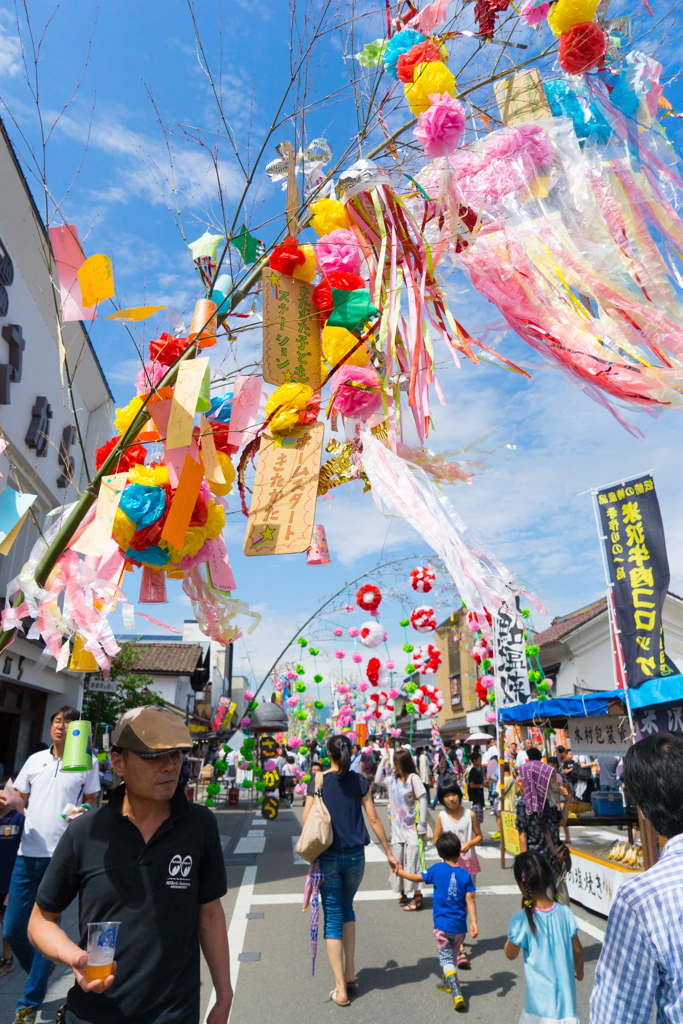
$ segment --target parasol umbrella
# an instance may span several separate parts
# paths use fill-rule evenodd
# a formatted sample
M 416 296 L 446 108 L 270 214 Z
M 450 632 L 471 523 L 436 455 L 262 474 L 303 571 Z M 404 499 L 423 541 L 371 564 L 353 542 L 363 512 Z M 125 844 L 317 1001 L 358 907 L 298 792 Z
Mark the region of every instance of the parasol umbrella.
M 487 743 L 492 738 L 493 738 L 491 734 L 481 732 L 477 732 L 469 735 L 463 742 L 467 745 L 479 745 L 483 743 Z
M 312 968 L 312 973 L 314 977 L 317 951 L 319 916 L 319 892 L 324 876 L 320 870 L 319 860 L 315 859 L 309 867 L 304 890 L 304 897 L 302 909 L 305 912 L 310 902 L 311 916 L 310 926 L 311 936 Z

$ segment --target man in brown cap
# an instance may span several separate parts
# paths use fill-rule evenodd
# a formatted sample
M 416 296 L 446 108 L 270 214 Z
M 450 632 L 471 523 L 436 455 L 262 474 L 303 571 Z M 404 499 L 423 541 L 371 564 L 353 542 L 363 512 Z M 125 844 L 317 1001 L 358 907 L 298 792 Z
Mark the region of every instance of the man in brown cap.
M 105 806 L 73 823 L 62 838 L 40 886 L 29 928 L 30 941 L 49 959 L 72 966 L 76 983 L 68 993 L 64 1024 L 156 1024 L 199 1024 L 200 946 L 209 967 L 217 998 L 206 1024 L 226 1024 L 232 1000 L 227 932 L 221 901 L 227 890 L 225 869 L 216 818 L 207 807 L 188 803 L 178 782 L 183 750 L 192 748 L 191 736 L 181 720 L 168 709 L 148 705 L 123 714 L 112 735 L 111 763 L 125 784 L 115 789 Z M 105 980 L 86 982 L 86 943 L 88 922 L 118 921 L 114 965 Z M 78 894 L 79 904 L 80 946 L 73 943 L 59 926 L 59 916 Z

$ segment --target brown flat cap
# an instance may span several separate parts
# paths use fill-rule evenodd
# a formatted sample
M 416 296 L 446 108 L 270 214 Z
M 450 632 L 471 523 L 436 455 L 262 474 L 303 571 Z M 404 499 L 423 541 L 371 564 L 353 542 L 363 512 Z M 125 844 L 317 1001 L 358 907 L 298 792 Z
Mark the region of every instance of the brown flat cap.
M 191 749 L 192 745 L 191 735 L 181 719 L 169 709 L 151 705 L 145 705 L 128 711 L 121 716 L 111 736 L 112 745 L 138 753 L 162 753 L 167 750 L 182 749 Z

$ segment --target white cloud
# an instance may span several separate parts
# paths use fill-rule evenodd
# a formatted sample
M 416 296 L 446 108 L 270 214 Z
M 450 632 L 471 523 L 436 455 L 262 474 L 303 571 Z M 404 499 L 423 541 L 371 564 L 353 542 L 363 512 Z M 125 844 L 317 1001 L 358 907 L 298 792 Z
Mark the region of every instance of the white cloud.
M 17 32 L 15 20 L 8 11 L 0 9 L 0 76 L 9 77 L 14 77 L 20 74 L 23 69 L 21 54 L 21 47 Z

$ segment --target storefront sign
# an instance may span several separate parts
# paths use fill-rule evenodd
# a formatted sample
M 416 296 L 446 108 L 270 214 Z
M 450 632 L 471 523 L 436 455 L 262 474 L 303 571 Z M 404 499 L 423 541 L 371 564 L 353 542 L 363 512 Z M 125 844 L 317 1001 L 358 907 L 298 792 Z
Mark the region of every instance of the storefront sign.
M 502 607 L 494 617 L 495 676 L 496 680 L 496 702 L 498 707 L 514 705 L 527 702 L 530 697 L 530 688 L 525 647 L 524 629 L 516 614 Z
M 624 756 L 630 745 L 630 732 L 627 717 L 618 715 L 604 715 L 587 718 L 570 720 L 566 732 L 573 755 L 587 755 L 594 757 L 605 754 L 619 756 Z
M 597 498 L 611 580 L 617 624 L 626 672 L 626 682 L 629 687 L 637 686 L 648 678 L 668 676 L 679 671 L 665 653 L 662 623 L 662 609 L 670 578 L 662 518 L 652 476 L 647 475 L 597 492 Z
M 635 872 L 609 866 L 595 858 L 584 855 L 572 847 L 571 851 L 572 861 L 572 869 L 565 878 L 570 898 L 580 903 L 587 908 L 608 916 L 619 886 L 634 876 Z
M 636 709 L 634 715 L 636 731 L 636 741 L 660 732 L 670 732 L 683 735 L 683 705 L 664 708 Z
M 107 693 L 117 693 L 117 683 L 113 680 L 108 680 L 91 678 L 88 683 L 88 690 Z

